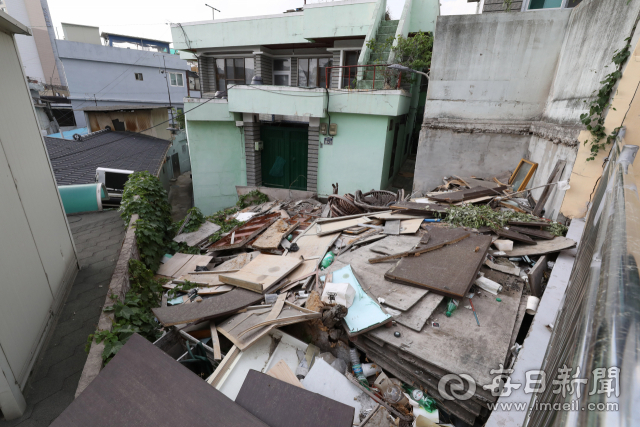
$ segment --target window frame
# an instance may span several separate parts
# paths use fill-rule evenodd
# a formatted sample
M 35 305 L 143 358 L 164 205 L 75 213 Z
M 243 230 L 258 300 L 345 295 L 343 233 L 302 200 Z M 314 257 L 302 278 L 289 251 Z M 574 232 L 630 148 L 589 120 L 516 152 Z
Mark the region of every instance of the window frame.
M 179 72 L 169 72 L 168 75 L 169 73 L 168 79 L 169 77 L 169 85 L 173 87 L 184 87 L 184 77 L 183 73 Z M 176 84 L 173 84 L 171 80 L 172 75 L 175 75 L 176 77 Z M 181 77 L 181 83 L 183 84 L 178 84 L 178 80 L 177 76 L 180 75 Z
M 272 85 L 276 86 L 275 81 L 275 76 L 287 76 L 288 78 L 288 84 L 285 86 L 291 86 L 291 75 L 292 61 L 292 57 L 274 57 L 272 63 Z M 276 72 L 274 64 L 276 60 L 282 60 L 289 61 L 289 69 L 285 71 L 280 70 Z
M 324 88 L 321 84 L 324 76 L 320 70 L 328 68 L 333 66 L 333 56 L 325 56 L 313 56 L 297 57 L 297 87 L 303 87 Z M 312 60 L 316 60 L 316 81 L 314 85 L 310 85 L 308 80 L 311 73 L 310 68 L 307 69 L 307 84 L 304 86 L 300 84 L 300 74 L 302 69 L 301 65 L 302 61 L 306 61 L 309 68 Z M 327 65 L 321 68 L 320 60 L 327 60 Z M 329 83 L 325 82 L 326 87 L 330 87 L 331 75 L 329 75 Z
M 135 80 L 138 81 L 143 81 L 143 73 L 134 73 Z M 140 78 L 137 77 L 139 76 Z
M 225 86 L 223 91 L 226 92 L 229 85 L 227 61 L 231 59 L 234 63 L 234 69 L 235 67 L 235 61 L 239 59 L 243 61 L 242 67 L 243 71 L 243 78 L 239 79 L 235 78 L 235 69 L 234 72 L 234 78 L 230 80 L 235 84 L 239 81 L 244 82 L 240 84 L 250 84 L 251 82 L 247 82 L 247 58 L 253 62 L 253 73 L 251 78 L 256 75 L 255 63 L 255 59 L 252 55 L 248 57 L 218 57 L 214 58 L 215 75 L 216 83 L 216 87 L 217 91 L 222 91 L 220 87 L 220 80 L 224 80 L 225 84 L 223 85 Z M 224 74 L 222 77 L 219 72 L 219 68 L 217 62 L 218 60 L 222 61 L 223 65 L 223 70 Z
M 532 0 L 523 0 L 522 6 L 521 8 L 521 12 L 528 12 L 544 10 L 553 10 L 568 9 L 572 9 L 578 6 L 580 3 L 577 5 L 573 7 L 567 7 L 567 3 L 568 4 L 570 0 L 562 0 L 560 7 L 551 8 L 533 9 L 529 9 L 530 4 Z

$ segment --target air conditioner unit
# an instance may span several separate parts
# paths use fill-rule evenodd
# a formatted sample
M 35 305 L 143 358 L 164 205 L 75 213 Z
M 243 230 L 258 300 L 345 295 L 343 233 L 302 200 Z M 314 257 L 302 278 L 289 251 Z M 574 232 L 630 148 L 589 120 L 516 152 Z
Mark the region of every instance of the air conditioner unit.
M 100 167 L 96 169 L 96 182 L 101 183 L 106 187 L 109 197 L 118 201 L 121 200 L 124 187 L 130 175 L 135 171 L 106 168 Z

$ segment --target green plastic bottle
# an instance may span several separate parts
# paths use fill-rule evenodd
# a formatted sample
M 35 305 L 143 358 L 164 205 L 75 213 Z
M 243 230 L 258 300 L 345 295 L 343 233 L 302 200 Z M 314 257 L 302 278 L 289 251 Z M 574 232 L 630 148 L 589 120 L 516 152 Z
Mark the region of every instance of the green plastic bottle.
M 330 266 L 333 262 L 335 258 L 335 254 L 333 252 L 329 251 L 325 256 L 322 261 L 320 265 L 323 270 Z
M 451 317 L 452 313 L 457 309 L 458 305 L 458 301 L 452 298 L 451 298 L 447 304 L 446 315 L 447 317 Z
M 411 397 L 415 401 L 425 410 L 430 413 L 434 412 L 437 408 L 436 401 L 427 395 L 421 390 L 417 388 L 414 388 L 403 383 L 403 388 Z

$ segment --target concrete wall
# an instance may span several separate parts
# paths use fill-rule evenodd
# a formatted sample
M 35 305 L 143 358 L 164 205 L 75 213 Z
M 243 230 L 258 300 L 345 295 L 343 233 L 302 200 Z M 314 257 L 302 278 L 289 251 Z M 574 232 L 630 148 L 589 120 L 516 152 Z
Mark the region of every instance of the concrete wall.
M 307 4 L 304 8 L 304 27 L 303 36 L 307 39 L 311 39 L 325 37 L 337 37 L 360 36 L 366 35 L 374 19 L 376 0 L 346 0 L 321 3 Z
M 228 122 L 194 121 L 187 119 L 187 128 L 195 204 L 206 216 L 225 208 L 235 205 L 237 200 L 236 185 L 246 185 L 246 168 L 241 129 L 235 126 L 235 122 Z
M 0 15 L 0 92 L 4 95 L 0 99 L 0 194 L 2 201 L 0 213 L 0 270 L 3 274 L 0 283 L 0 410 L 7 420 L 19 417 L 27 406 L 20 391 L 24 386 L 53 320 L 58 313 L 78 270 L 78 262 L 75 249 L 44 142 L 40 133 L 34 108 L 13 36 L 7 33 L 6 18 Z M 25 26 L 22 34 L 28 34 Z
M 526 157 L 529 138 L 521 135 L 490 133 L 473 134 L 457 132 L 447 129 L 423 129 L 421 134 L 416 161 L 416 165 L 414 177 L 414 191 L 426 192 L 443 183 L 442 177 L 456 175 L 463 177 L 472 175 L 482 177 L 514 169 L 522 157 Z
M 24 71 L 27 76 L 42 82 L 48 81 L 43 70 L 42 64 L 39 56 L 35 38 L 32 36 L 17 34 L 15 38 L 21 58 Z M 26 6 L 24 0 L 5 0 L 7 13 L 23 24 L 30 27 L 32 25 L 30 21 Z
M 484 120 L 538 120 L 542 115 L 553 78 L 571 10 L 548 10 L 521 14 L 500 14 L 440 16 L 437 21 L 430 80 L 425 118 L 442 118 Z
M 99 29 L 99 27 L 80 25 L 71 24 L 67 23 L 62 23 L 62 26 L 65 40 L 70 41 L 76 42 L 87 43 L 98 45 L 102 45 Z
M 408 33 L 414 33 L 419 31 L 426 32 L 434 32 L 437 18 L 440 14 L 440 5 L 438 0 L 412 0 L 410 15 L 410 23 L 408 29 Z
M 583 0 L 572 12 L 554 80 L 543 120 L 556 123 L 573 125 L 578 124 L 580 115 L 588 110 L 588 106 L 605 76 L 613 71 L 612 59 L 615 50 L 620 49 L 630 35 L 640 12 L 640 1 L 621 2 L 614 0 Z

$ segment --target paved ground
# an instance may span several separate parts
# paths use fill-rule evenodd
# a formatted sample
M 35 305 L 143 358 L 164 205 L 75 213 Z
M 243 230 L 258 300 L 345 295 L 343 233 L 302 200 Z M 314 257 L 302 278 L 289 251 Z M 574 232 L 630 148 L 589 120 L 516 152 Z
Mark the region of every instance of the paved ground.
M 187 212 L 193 205 L 193 189 L 192 185 L 191 172 L 189 171 L 180 175 L 175 182 L 172 183 L 168 195 L 168 200 L 172 207 L 172 211 L 171 215 L 174 222 L 182 219 L 186 216 Z
M 118 213 L 114 211 L 68 216 L 77 250 L 81 268 L 69 294 L 56 325 L 52 330 L 23 392 L 28 406 L 24 415 L 19 419 L 8 421 L 0 420 L 0 427 L 46 427 L 73 401 L 78 382 L 87 357 L 85 350 L 88 335 L 95 330 L 106 295 L 110 279 L 115 266 L 124 235 L 124 225 Z

